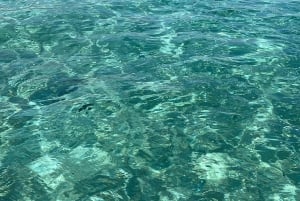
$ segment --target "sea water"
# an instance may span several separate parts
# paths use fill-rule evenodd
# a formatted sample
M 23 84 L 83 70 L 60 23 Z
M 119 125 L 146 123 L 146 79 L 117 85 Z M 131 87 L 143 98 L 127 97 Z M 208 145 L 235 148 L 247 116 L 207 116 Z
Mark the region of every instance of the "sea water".
M 300 2 L 296 0 L 203 0 L 84 0 L 80 1 L 66 0 L 30 0 L 24 1 L 0 0 L 0 201 L 106 201 L 121 200 L 144 201 L 210 201 L 214 200 L 237 201 L 295 201 L 300 200 L 299 188 L 300 184 Z

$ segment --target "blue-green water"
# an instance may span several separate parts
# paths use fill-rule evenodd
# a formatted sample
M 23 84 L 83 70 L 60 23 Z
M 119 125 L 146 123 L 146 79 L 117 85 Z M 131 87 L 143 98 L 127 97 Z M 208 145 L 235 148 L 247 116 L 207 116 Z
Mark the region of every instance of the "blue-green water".
M 203 1 L 187 0 L 178 1 L 150 0 L 85 0 L 81 1 L 35 0 L 24 1 L 0 0 L 0 201 L 115 201 L 119 200 L 146 201 L 274 201 L 300 201 L 300 2 L 296 0 L 253 0 L 207 0 Z

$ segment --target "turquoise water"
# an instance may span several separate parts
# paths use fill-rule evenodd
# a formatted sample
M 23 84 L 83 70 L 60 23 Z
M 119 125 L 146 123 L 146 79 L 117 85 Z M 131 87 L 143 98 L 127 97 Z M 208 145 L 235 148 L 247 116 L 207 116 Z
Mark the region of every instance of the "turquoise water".
M 289 0 L 241 0 L 205 1 L 185 0 L 179 1 L 121 0 L 85 0 L 81 1 L 33 0 L 24 1 L 0 0 L 0 201 L 113 201 L 118 200 L 157 201 L 296 201 L 300 198 L 300 2 Z

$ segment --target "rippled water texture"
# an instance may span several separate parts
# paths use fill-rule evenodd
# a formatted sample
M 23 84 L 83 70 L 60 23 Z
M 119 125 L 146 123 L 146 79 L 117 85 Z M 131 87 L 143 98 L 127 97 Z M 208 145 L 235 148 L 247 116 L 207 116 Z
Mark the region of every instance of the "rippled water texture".
M 170 201 L 247 201 L 296 201 L 300 199 L 300 2 L 291 0 L 227 0 L 221 1 L 165 0 L 85 0 L 81 1 L 33 0 L 22 1 L 0 0 L 0 201 L 7 201 Z

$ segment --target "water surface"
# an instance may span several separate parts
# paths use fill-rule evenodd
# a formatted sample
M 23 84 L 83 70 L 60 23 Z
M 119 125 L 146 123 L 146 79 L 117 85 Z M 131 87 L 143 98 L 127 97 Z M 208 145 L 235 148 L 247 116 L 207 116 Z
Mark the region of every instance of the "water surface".
M 293 201 L 300 200 L 300 36 L 300 3 L 296 1 L 268 0 L 181 1 L 121 0 L 100 1 L 90 0 L 76 1 L 40 0 L 17 1 L 0 0 L 0 201 L 98 201 L 121 200 L 154 201 L 178 200 L 203 201 L 220 200 L 231 201 L 240 200 L 263 201 L 284 200 Z

